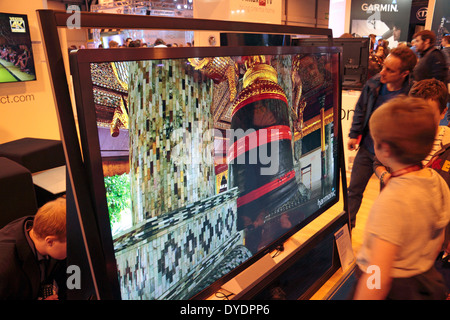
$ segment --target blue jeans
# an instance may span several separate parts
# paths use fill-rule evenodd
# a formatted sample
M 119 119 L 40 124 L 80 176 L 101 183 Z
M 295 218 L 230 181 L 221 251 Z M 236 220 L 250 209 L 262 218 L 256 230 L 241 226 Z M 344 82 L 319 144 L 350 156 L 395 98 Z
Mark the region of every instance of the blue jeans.
M 347 190 L 348 194 L 348 208 L 350 216 L 351 228 L 355 228 L 356 216 L 359 210 L 363 198 L 363 194 L 368 183 L 370 179 L 374 172 L 373 169 L 373 165 L 374 155 L 362 146 L 361 146 L 357 153 L 353 164 L 349 186 Z

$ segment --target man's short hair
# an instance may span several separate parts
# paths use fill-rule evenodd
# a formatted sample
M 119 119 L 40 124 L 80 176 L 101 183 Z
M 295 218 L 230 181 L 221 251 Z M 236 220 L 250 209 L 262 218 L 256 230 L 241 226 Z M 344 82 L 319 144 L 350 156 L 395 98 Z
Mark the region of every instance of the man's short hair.
M 62 241 L 66 241 L 66 199 L 61 197 L 55 200 L 48 202 L 38 209 L 33 222 L 33 231 L 39 239 L 44 239 L 48 236 L 56 236 L 58 240 Z
M 108 44 L 110 48 L 114 48 L 118 47 L 118 42 L 117 42 L 113 40 L 110 40 Z
M 133 41 L 131 41 L 128 46 L 131 47 L 140 47 L 140 45 L 139 41 L 135 40 Z
M 441 43 L 442 45 L 442 41 L 444 41 L 448 43 L 446 44 L 450 44 L 450 36 L 448 35 L 442 37 Z
M 376 144 L 377 149 L 381 143 L 385 143 L 390 146 L 393 156 L 399 162 L 406 165 L 411 165 L 420 163 L 431 151 L 438 125 L 436 122 L 435 113 L 429 106 L 425 100 L 421 98 L 409 97 L 402 95 L 388 101 L 375 110 L 369 122 L 371 133 Z
M 430 30 L 421 30 L 413 35 L 413 39 L 418 38 L 416 37 L 421 36 L 422 41 L 429 40 L 430 40 L 430 45 L 432 46 L 435 44 L 436 40 L 436 36 L 434 32 Z
M 447 35 L 443 36 L 442 40 L 444 40 L 448 43 L 446 44 L 450 44 L 450 35 Z
M 389 56 L 390 55 L 395 56 L 401 60 L 401 72 L 407 71 L 411 72 L 414 68 L 417 62 L 417 58 L 413 51 L 409 48 L 405 46 L 400 46 L 390 50 Z
M 162 39 L 158 38 L 157 38 L 154 43 L 154 46 L 160 45 L 164 45 L 166 44 Z
M 425 79 L 415 83 L 410 90 L 409 93 L 410 96 L 422 98 L 426 100 L 431 100 L 436 101 L 439 105 L 439 109 L 441 114 L 446 109 L 448 100 L 448 95 L 449 97 L 447 86 L 441 81 L 434 79 Z

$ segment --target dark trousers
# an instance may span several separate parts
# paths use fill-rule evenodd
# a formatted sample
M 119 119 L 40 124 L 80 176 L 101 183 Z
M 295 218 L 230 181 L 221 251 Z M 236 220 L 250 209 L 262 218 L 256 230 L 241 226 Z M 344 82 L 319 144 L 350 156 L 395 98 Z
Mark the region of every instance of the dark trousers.
M 448 294 L 448 290 L 445 285 L 441 274 L 437 271 L 434 265 L 431 269 L 421 274 L 407 278 L 394 278 L 392 279 L 390 291 L 385 299 L 388 300 L 445 300 Z M 359 280 L 363 274 L 363 272 L 357 265 L 354 272 L 356 280 L 353 287 L 351 289 L 348 298 L 349 300 L 353 299 Z
M 355 227 L 356 219 L 357 212 L 358 212 L 363 198 L 363 194 L 370 179 L 374 172 L 373 167 L 374 155 L 368 151 L 368 150 L 361 146 L 356 155 L 353 165 L 351 174 L 350 183 L 347 190 L 348 192 L 348 208 L 350 216 L 351 223 L 351 227 L 354 228 Z

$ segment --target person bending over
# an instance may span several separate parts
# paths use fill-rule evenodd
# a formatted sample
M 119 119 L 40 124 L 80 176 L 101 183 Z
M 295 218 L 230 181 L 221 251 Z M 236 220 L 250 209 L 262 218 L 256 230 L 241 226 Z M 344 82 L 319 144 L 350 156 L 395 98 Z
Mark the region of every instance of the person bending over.
M 51 300 L 64 299 L 65 295 L 66 260 L 66 198 L 59 198 L 43 205 L 37 212 L 35 216 L 26 216 L 11 222 L 0 230 L 0 300 L 27 300 L 46 299 Z

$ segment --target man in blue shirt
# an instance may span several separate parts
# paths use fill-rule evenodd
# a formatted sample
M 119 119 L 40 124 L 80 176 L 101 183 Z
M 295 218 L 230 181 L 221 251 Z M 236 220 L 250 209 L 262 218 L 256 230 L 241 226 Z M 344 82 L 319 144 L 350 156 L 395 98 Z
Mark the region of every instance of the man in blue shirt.
M 416 57 L 412 50 L 407 47 L 403 46 L 392 49 L 386 58 L 381 72 L 367 81 L 356 104 L 352 124 L 349 135 L 348 146 L 348 150 L 358 150 L 353 164 L 349 187 L 348 188 L 348 208 L 351 219 L 351 227 L 355 228 L 356 215 L 360 207 L 366 186 L 373 173 L 374 146 L 370 133 L 369 120 L 373 112 L 385 102 L 400 94 L 407 95 L 411 86 L 410 74 L 415 66 L 417 61 Z

